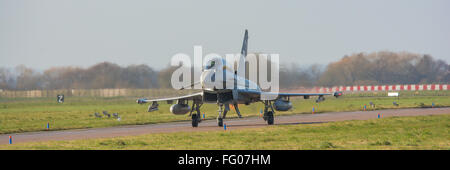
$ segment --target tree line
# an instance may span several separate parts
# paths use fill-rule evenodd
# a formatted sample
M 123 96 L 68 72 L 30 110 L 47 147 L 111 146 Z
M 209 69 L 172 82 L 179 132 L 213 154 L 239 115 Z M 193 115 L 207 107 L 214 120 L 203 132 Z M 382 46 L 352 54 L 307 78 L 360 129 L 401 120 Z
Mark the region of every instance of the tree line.
M 405 52 L 398 53 L 386 51 L 381 51 L 368 54 L 362 53 L 354 54 L 349 56 L 345 56 L 339 61 L 330 63 L 326 68 L 326 69 L 320 76 L 317 83 L 323 86 L 346 85 L 366 85 L 415 84 L 450 83 L 450 66 L 445 61 L 433 59 L 433 57 L 429 55 L 422 55 Z
M 283 64 L 280 67 L 280 88 L 288 88 L 322 86 L 357 85 L 410 84 L 450 83 L 450 66 L 445 61 L 435 59 L 429 55 L 424 55 L 405 52 L 396 52 L 382 51 L 373 53 L 359 53 L 345 56 L 338 61 L 330 63 L 326 66 L 317 64 L 303 67 L 294 62 L 289 65 Z M 171 88 L 170 80 L 172 73 L 178 67 L 173 67 L 169 66 L 164 69 L 157 71 L 146 65 L 133 65 L 122 67 L 116 64 L 107 62 L 102 62 L 87 68 L 73 67 L 55 67 L 47 69 L 42 72 L 37 71 L 23 65 L 20 65 L 12 69 L 0 68 L 0 89 L 15 90 L 33 90 L 42 89 L 46 90 L 59 89 L 88 89 L 111 88 Z

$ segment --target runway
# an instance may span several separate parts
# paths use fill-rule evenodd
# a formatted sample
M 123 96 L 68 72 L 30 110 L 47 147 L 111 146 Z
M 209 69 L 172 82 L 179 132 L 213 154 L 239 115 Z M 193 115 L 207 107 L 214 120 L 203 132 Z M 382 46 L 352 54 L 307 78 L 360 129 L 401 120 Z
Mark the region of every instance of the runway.
M 102 138 L 126 136 L 139 135 L 155 133 L 188 132 L 223 130 L 223 127 L 218 127 L 216 120 L 206 120 L 201 122 L 197 128 L 193 128 L 190 121 L 142 125 L 134 125 L 99 128 L 52 131 L 48 131 L 30 132 L 10 134 L 4 134 L 0 135 L 0 144 L 8 144 L 9 140 L 9 136 L 13 136 L 13 143 L 48 141 L 71 140 L 83 139 Z M 370 111 L 336 112 L 313 114 L 303 114 L 283 116 L 275 116 L 275 125 L 304 124 L 322 123 L 349 120 L 358 120 L 377 119 L 380 113 L 383 117 L 383 118 L 395 116 L 410 116 L 429 115 L 450 114 L 450 108 L 416 108 L 412 109 L 397 109 Z M 268 126 L 262 118 L 256 117 L 226 119 L 223 121 L 227 126 L 227 130 L 234 130 L 238 129 L 263 127 Z

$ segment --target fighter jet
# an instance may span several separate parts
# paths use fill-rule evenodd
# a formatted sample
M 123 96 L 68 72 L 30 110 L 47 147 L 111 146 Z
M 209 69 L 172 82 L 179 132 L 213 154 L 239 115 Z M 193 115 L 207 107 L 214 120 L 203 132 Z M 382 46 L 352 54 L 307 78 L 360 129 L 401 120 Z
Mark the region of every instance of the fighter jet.
M 262 102 L 264 105 L 264 110 L 262 118 L 270 125 L 274 125 L 274 115 L 275 111 L 287 111 L 292 108 L 292 104 L 290 101 L 290 96 L 302 96 L 306 99 L 308 99 L 312 96 L 318 96 L 317 103 L 325 100 L 324 95 L 333 95 L 333 93 L 276 93 L 263 91 L 254 82 L 239 76 L 228 68 L 223 66 L 225 62 L 222 57 L 223 62 L 216 59 L 209 60 L 201 75 L 199 83 L 201 84 L 202 90 L 201 92 L 183 96 L 157 99 L 138 99 L 137 103 L 142 104 L 147 103 L 151 103 L 148 108 L 148 112 L 158 110 L 158 102 L 167 101 L 168 104 L 172 104 L 174 101 L 178 101 L 170 107 L 170 112 L 176 115 L 183 115 L 189 112 L 192 120 L 192 127 L 198 127 L 198 125 L 202 120 L 200 112 L 201 106 L 205 103 L 214 103 L 218 105 L 218 113 L 217 122 L 218 126 L 223 126 L 227 113 L 230 109 L 230 105 L 232 105 L 236 112 L 239 118 L 242 118 L 237 104 L 243 104 L 248 105 L 257 102 Z M 222 69 L 225 76 L 223 80 L 225 84 L 223 88 L 208 88 L 208 84 L 213 83 L 215 75 L 216 69 Z M 241 52 L 241 56 L 247 56 L 248 38 L 248 31 L 245 30 L 244 38 Z M 261 99 L 261 95 L 265 94 L 275 94 L 277 97 L 267 100 Z M 230 89 L 226 87 L 229 82 L 234 83 L 234 88 Z M 248 86 L 250 84 L 257 88 L 237 88 L 241 86 Z M 192 107 L 189 106 L 189 101 L 192 101 Z M 237 81 L 243 79 L 245 81 Z M 334 95 L 337 97 L 340 95 Z

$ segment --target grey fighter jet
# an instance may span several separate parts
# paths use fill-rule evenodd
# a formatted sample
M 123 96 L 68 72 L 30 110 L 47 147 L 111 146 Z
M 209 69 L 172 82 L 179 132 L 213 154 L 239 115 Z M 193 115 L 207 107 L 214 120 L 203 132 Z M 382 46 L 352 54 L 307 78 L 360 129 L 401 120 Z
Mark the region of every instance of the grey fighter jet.
M 325 100 L 324 95 L 333 95 L 336 97 L 341 96 L 330 93 L 276 93 L 263 91 L 253 82 L 237 75 L 236 71 L 232 71 L 228 68 L 222 65 L 225 61 L 218 62 L 217 59 L 211 59 L 203 70 L 199 82 L 202 86 L 202 92 L 192 94 L 183 96 L 157 99 L 138 99 L 137 103 L 142 104 L 147 103 L 151 103 L 148 108 L 148 112 L 158 110 L 158 102 L 165 101 L 171 105 L 174 101 L 178 101 L 170 107 L 170 112 L 177 115 L 183 115 L 189 113 L 192 119 L 192 127 L 197 127 L 201 121 L 200 108 L 204 103 L 214 103 L 218 105 L 218 115 L 217 120 L 218 126 L 223 126 L 227 113 L 230 109 L 229 105 L 233 105 L 239 118 L 242 117 L 237 104 L 244 104 L 248 105 L 257 102 L 262 102 L 264 105 L 264 110 L 263 119 L 270 125 L 274 124 L 274 115 L 275 111 L 286 111 L 292 108 L 292 104 L 290 101 L 290 96 L 303 96 L 306 100 L 311 96 L 318 96 L 317 102 Z M 220 89 L 216 88 L 208 88 L 208 84 L 213 81 L 217 69 L 222 69 L 225 76 L 224 81 L 224 87 Z M 247 56 L 248 32 L 246 29 L 241 52 L 241 56 Z M 266 94 L 273 94 L 277 96 L 276 98 L 267 100 L 261 99 L 261 96 Z M 232 89 L 226 88 L 228 82 L 234 83 L 234 87 Z M 253 85 L 254 89 L 244 88 L 237 88 L 243 86 L 248 87 L 250 83 Z M 188 101 L 192 101 L 192 105 L 190 107 Z M 236 81 L 243 79 L 245 81 Z

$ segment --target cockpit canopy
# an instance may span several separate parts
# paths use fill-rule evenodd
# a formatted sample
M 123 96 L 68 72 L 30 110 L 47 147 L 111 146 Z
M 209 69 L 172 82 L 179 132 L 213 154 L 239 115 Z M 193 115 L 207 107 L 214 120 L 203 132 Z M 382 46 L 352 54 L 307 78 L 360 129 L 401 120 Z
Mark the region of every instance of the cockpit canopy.
M 217 58 L 213 58 L 206 63 L 205 70 L 214 69 L 217 67 L 221 68 L 221 67 L 226 65 L 227 63 L 225 59 L 224 58 L 216 57 Z
M 216 61 L 212 60 L 211 61 L 210 60 L 206 66 L 206 69 L 210 69 L 214 67 L 215 66 L 215 62 Z

